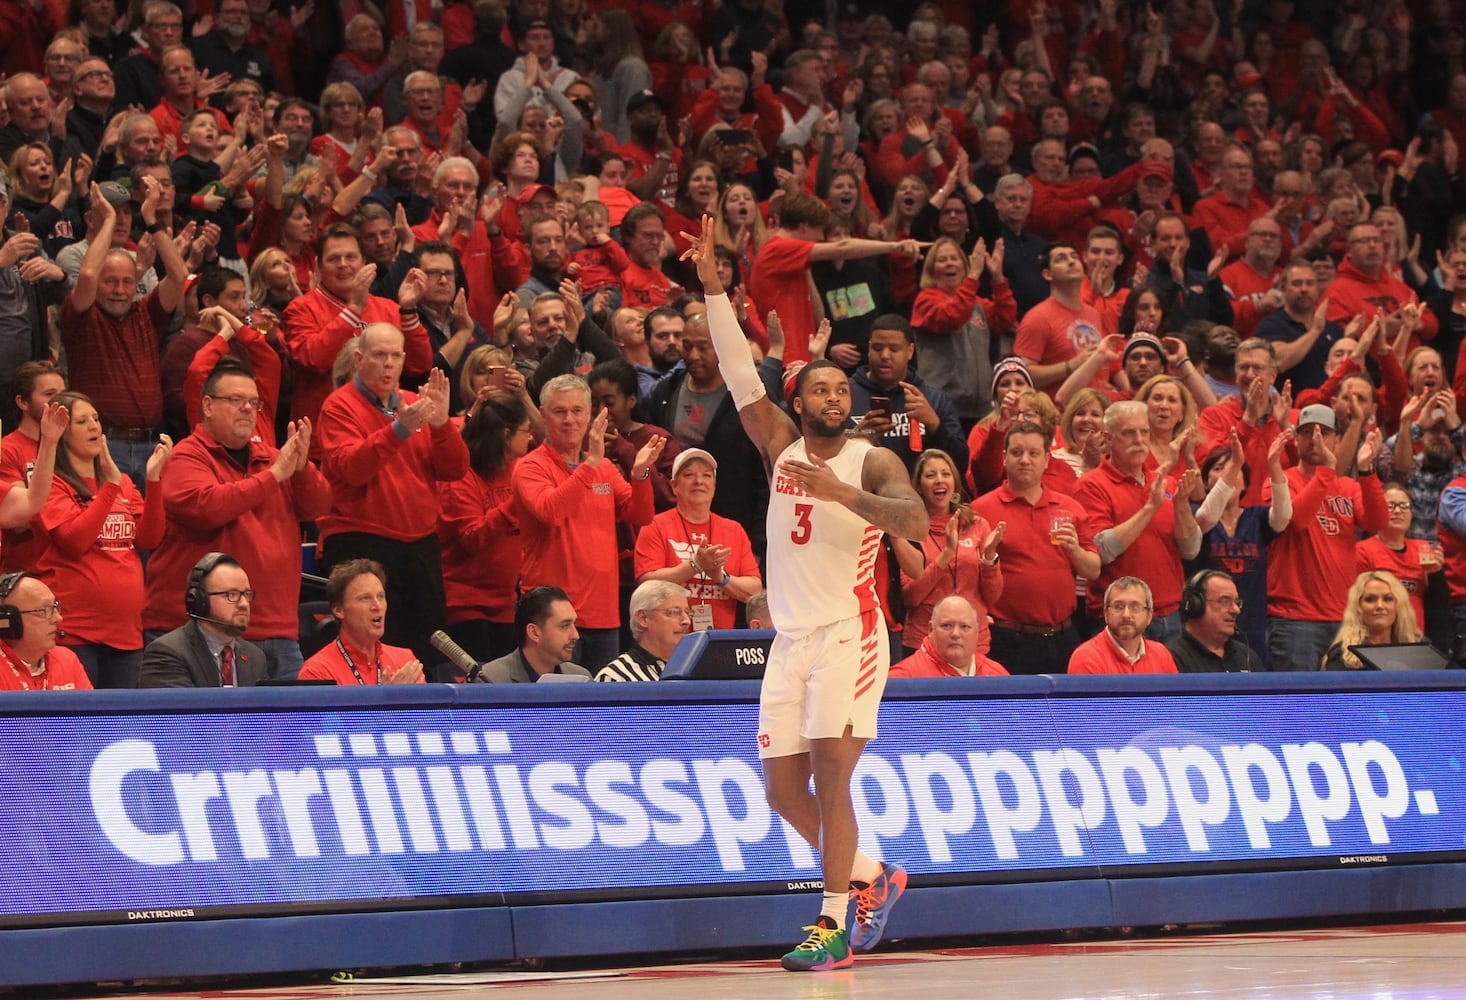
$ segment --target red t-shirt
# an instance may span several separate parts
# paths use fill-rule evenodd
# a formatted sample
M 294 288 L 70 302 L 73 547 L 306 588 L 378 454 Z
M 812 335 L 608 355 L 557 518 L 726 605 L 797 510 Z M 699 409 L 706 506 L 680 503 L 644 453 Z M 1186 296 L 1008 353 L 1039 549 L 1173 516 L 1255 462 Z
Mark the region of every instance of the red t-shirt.
M 1174 536 L 1175 512 L 1170 499 L 1176 484 L 1168 475 L 1165 490 L 1166 498 L 1139 536 L 1118 558 L 1102 567 L 1099 578 L 1089 582 L 1085 609 L 1091 618 L 1102 619 L 1103 594 L 1108 585 L 1120 577 L 1133 576 L 1144 580 L 1152 589 L 1154 616 L 1163 617 L 1178 609 L 1184 580 L 1179 548 Z M 1106 457 L 1097 468 L 1079 479 L 1073 497 L 1087 512 L 1089 530 L 1093 534 L 1116 527 L 1136 514 L 1148 501 L 1151 486 L 1124 474 Z
M 0 439 L 0 499 L 7 492 L 10 485 L 17 483 L 28 485 L 40 443 L 17 429 Z M 0 535 L 0 564 L 6 572 L 32 568 L 47 546 L 46 536 L 28 525 L 20 528 L 6 529 Z
M 1004 570 L 1003 593 L 987 609 L 995 619 L 1054 628 L 1063 626 L 1073 617 L 1075 572 L 1065 551 L 1048 540 L 1053 515 L 1063 511 L 1071 516 L 1082 548 L 1091 552 L 1096 550 L 1084 508 L 1072 498 L 1045 488 L 1035 504 L 1014 493 L 1006 482 L 973 502 L 973 509 L 990 523 L 1006 522 L 1007 527 L 999 549 Z
M 808 342 L 817 327 L 809 292 L 808 275 L 813 242 L 776 235 L 768 238 L 759 249 L 746 285 L 761 320 L 766 323 L 768 311 L 776 312 L 781 322 L 786 342 L 784 357 L 786 365 L 811 359 Z
M 1040 302 L 1028 311 L 1018 325 L 1014 348 L 1015 353 L 1031 362 L 1047 365 L 1066 362 L 1098 344 L 1103 336 L 1104 321 L 1097 310 L 1081 303 L 1079 309 L 1073 310 L 1051 297 Z M 1044 390 L 1052 396 L 1063 382 L 1059 379 Z
M 1400 579 L 1410 597 L 1410 601 L 1415 614 L 1417 627 L 1423 631 L 1425 626 L 1425 612 L 1423 598 L 1427 585 L 1427 569 L 1421 562 L 1422 557 L 1430 553 L 1430 543 L 1422 539 L 1405 538 L 1403 550 L 1397 551 L 1389 547 L 1377 535 L 1359 542 L 1356 546 L 1356 574 L 1374 570 L 1388 571 Z
M 603 287 L 618 285 L 621 281 L 621 274 L 631 262 L 620 245 L 614 240 L 608 240 L 605 244 L 585 246 L 571 254 L 570 261 L 579 268 L 575 276 L 581 287 L 583 294 L 590 294 Z
M 712 514 L 709 522 L 695 523 L 687 521 L 677 509 L 671 509 L 656 515 L 639 533 L 636 544 L 634 570 L 638 579 L 649 572 L 682 565 L 691 559 L 697 547 L 706 544 L 728 546 L 731 552 L 724 568 L 731 577 L 750 576 L 762 578 L 746 532 L 737 522 Z M 719 583 L 699 576 L 686 585 L 689 605 L 704 604 L 711 606 L 712 628 L 725 629 L 734 628 L 738 601 L 728 596 Z
M 1256 271 L 1246 260 L 1238 259 L 1224 267 L 1218 275 L 1232 304 L 1234 316 L 1233 326 L 1243 340 L 1253 335 L 1262 316 L 1258 311 L 1258 304 L 1263 297 L 1276 286 L 1277 279 L 1282 272 L 1281 267 L 1276 267 L 1271 274 L 1263 275 Z
M 94 498 L 84 503 L 75 489 L 57 476 L 46 503 L 34 522 L 48 537 L 50 544 L 34 569 L 35 575 L 48 585 L 64 608 L 66 645 L 101 644 L 121 650 L 135 650 L 143 647 L 141 621 L 144 598 L 143 567 L 136 548 L 153 548 L 160 541 L 165 525 L 163 503 L 156 501 L 145 503 L 129 476 L 122 476 L 120 483 L 98 486 L 93 479 L 82 479 Z
M 680 286 L 676 285 L 659 269 L 647 268 L 629 260 L 620 275 L 623 305 L 651 310 L 668 304 L 680 291 Z
M 1075 649 L 1068 666 L 1068 674 L 1166 674 L 1178 672 L 1170 651 L 1161 643 L 1153 641 L 1143 641 L 1142 656 L 1132 664 L 1123 654 L 1105 629 Z
M 1300 467 L 1286 469 L 1294 513 L 1288 527 L 1268 545 L 1267 584 L 1269 614 L 1292 620 L 1338 623 L 1343 618 L 1347 591 L 1356 576 L 1356 539 L 1359 531 L 1375 532 L 1387 526 L 1388 514 L 1382 488 L 1375 474 L 1362 476 L 1358 481 L 1340 476 L 1332 469 L 1319 466 L 1312 477 L 1306 479 Z M 1266 492 L 1270 499 L 1270 483 Z
M 378 642 L 374 653 L 369 653 L 344 640 L 327 645 L 305 662 L 299 674 L 300 680 L 334 680 L 338 686 L 368 686 L 380 683 L 417 658 L 411 649 L 391 646 Z M 341 653 L 343 646 L 357 669 L 354 673 Z

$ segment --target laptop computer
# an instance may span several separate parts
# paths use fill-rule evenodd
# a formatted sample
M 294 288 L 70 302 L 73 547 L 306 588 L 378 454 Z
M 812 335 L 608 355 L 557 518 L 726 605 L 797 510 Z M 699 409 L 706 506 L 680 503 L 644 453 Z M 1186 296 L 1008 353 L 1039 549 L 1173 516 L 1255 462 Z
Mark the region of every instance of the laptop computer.
M 1428 642 L 1369 645 L 1353 645 L 1348 648 L 1370 668 L 1385 671 L 1431 670 L 1451 668 L 1451 660 Z

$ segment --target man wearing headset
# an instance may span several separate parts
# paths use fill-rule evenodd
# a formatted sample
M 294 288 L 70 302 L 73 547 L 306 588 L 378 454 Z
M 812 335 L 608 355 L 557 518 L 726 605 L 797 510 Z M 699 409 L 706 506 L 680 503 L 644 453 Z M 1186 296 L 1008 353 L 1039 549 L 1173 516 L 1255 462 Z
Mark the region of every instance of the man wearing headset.
M 1184 629 L 1167 642 L 1178 671 L 1184 673 L 1217 672 L 1262 672 L 1265 668 L 1258 654 L 1239 638 L 1237 624 L 1242 608 L 1238 590 L 1231 576 L 1220 570 L 1203 570 L 1193 575 L 1183 590 L 1180 610 Z
M 0 576 L 0 691 L 43 690 L 91 690 L 92 686 L 82 665 L 71 650 L 57 644 L 62 618 L 60 605 L 51 591 L 42 581 L 23 572 L 12 572 Z
M 262 648 L 240 638 L 248 627 L 254 594 L 247 574 L 237 560 L 224 553 L 212 552 L 203 556 L 189 573 L 184 603 L 190 622 L 152 641 L 144 650 L 139 679 L 140 688 L 183 687 L 207 688 L 255 686 L 267 677 L 266 658 Z

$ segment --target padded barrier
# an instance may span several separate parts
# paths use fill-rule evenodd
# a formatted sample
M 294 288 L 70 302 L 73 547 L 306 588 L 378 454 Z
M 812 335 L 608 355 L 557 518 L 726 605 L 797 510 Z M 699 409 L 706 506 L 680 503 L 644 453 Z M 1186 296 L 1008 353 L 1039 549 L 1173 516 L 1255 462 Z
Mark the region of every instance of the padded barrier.
M 0 981 L 7 985 L 502 960 L 521 957 L 785 947 L 814 911 L 819 874 L 812 852 L 767 810 L 754 745 L 757 689 L 752 681 L 703 683 L 6 694 L 0 697 L 0 833 L 8 853 L 0 875 Z M 953 679 L 892 682 L 853 789 L 867 852 L 906 864 L 913 883 L 888 932 L 893 938 L 1457 908 L 1466 905 L 1466 790 L 1458 748 L 1466 744 L 1466 676 L 1444 673 Z

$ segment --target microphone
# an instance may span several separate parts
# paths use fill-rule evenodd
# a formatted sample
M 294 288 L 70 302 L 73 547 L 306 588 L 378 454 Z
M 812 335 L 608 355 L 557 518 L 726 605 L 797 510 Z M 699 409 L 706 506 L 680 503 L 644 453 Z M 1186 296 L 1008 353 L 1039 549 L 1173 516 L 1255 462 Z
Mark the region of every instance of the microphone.
M 475 683 L 481 672 L 481 664 L 442 630 L 437 630 L 430 635 L 430 644 L 447 658 L 465 674 L 465 683 Z
M 188 617 L 196 621 L 214 624 L 228 631 L 232 634 L 236 636 L 242 635 L 246 629 L 242 628 L 235 622 L 216 618 L 189 613 Z

